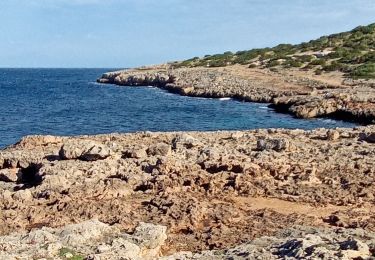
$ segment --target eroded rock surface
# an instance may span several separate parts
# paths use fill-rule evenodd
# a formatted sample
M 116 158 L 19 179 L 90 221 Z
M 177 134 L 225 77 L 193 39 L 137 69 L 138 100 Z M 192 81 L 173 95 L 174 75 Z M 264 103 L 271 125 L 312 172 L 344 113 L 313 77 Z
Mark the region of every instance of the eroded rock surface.
M 344 229 L 362 229 L 368 232 L 375 232 L 375 144 L 366 139 L 375 132 L 374 126 L 349 129 L 318 129 L 309 131 L 278 129 L 228 132 L 151 133 L 117 134 L 71 137 L 27 137 L 17 144 L 0 151 L 0 235 L 8 235 L 14 232 L 23 232 L 44 227 L 61 229 L 66 225 L 83 222 L 95 218 L 122 233 L 130 233 L 135 236 L 127 242 L 130 247 L 143 245 L 166 256 L 182 251 L 195 252 L 233 248 L 257 238 L 276 235 L 279 231 L 297 226 L 327 227 Z M 136 230 L 143 234 L 148 233 L 139 228 L 139 222 L 164 226 L 169 234 L 161 249 L 156 250 L 152 241 L 137 240 Z M 72 156 L 60 156 L 63 149 L 71 151 Z M 108 245 L 104 244 L 97 251 L 108 252 Z M 90 154 L 89 159 L 83 158 L 83 154 Z M 332 240 L 332 247 L 339 242 Z M 296 240 L 305 236 L 294 236 Z M 273 254 L 277 251 L 265 249 Z M 307 254 L 304 248 L 301 254 Z
M 100 222 L 96 220 L 90 220 L 77 224 L 73 224 L 57 229 L 43 227 L 39 229 L 35 229 L 29 232 L 20 233 L 16 233 L 0 237 L 0 259 L 68 259 L 72 258 L 77 259 L 98 259 L 102 260 L 119 259 L 132 259 L 136 260 L 147 259 L 157 259 L 160 255 L 160 249 L 167 237 L 166 232 L 166 227 L 144 223 L 140 223 L 133 234 L 121 233 L 118 228 Z

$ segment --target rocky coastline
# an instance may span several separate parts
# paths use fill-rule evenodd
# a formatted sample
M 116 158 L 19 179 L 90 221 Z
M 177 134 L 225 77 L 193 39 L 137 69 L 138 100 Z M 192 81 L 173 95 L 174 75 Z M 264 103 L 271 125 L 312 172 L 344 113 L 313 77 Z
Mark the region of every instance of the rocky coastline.
M 47 136 L 29 136 L 12 146 L 0 151 L 0 259 L 84 259 L 251 259 L 257 257 L 263 259 L 317 259 L 370 259 L 375 256 L 375 127 L 365 126 L 352 129 L 312 130 L 263 129 L 248 131 L 189 132 L 115 134 L 69 137 Z
M 296 129 L 261 129 L 245 131 L 185 132 L 147 132 L 68 137 L 58 136 L 29 136 L 22 138 L 19 142 L 0 151 L 0 259 L 72 259 L 76 260 L 135 259 L 375 259 L 375 127 L 374 123 L 375 89 L 369 82 L 335 84 L 329 81 L 265 70 L 253 69 L 238 65 L 221 68 L 173 68 L 169 64 L 108 73 L 104 74 L 97 82 L 129 86 L 155 86 L 180 95 L 217 98 L 232 98 L 244 101 L 269 103 L 278 111 L 291 113 L 300 118 L 327 117 L 342 117 L 369 125 L 350 128 L 304 130 Z
M 206 68 L 202 67 L 192 68 L 175 68 L 167 64 L 106 73 L 96 81 L 100 83 L 113 84 L 127 86 L 155 86 L 177 94 L 196 97 L 219 98 L 231 98 L 242 101 L 269 103 L 276 111 L 290 113 L 300 118 L 327 117 L 358 122 L 364 124 L 370 124 L 375 122 L 375 89 L 374 84 L 361 81 L 356 82 L 343 79 L 339 85 L 317 78 L 309 78 L 299 74 L 293 74 L 292 70 L 278 73 L 267 69 L 251 69 L 245 66 L 236 65 L 219 68 Z

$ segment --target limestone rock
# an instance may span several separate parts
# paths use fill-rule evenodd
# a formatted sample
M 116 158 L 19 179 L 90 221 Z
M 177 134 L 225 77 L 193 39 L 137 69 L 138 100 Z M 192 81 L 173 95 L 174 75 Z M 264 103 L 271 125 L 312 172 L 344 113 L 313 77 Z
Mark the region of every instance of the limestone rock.
M 257 142 L 257 150 L 261 151 L 268 150 L 274 150 L 279 152 L 284 150 L 288 150 L 290 146 L 290 144 L 288 140 L 287 139 L 279 138 L 274 139 L 264 138 L 259 138 Z
M 19 169 L 0 169 L 0 181 L 9 182 L 17 182 L 18 178 L 18 173 Z
M 59 152 L 60 158 L 68 160 L 73 159 L 78 159 L 86 161 L 93 161 L 103 159 L 109 157 L 111 153 L 109 148 L 102 144 L 96 142 L 83 140 L 74 140 L 76 141 L 69 140 L 64 143 Z
M 159 143 L 157 144 L 152 146 L 148 148 L 147 152 L 149 155 L 156 156 L 168 156 L 171 152 L 171 146 L 165 143 Z
M 29 232 L 20 233 L 16 233 L 6 236 L 0 236 L 0 259 L 40 259 L 47 258 L 58 259 L 62 256 L 66 258 L 85 259 L 122 259 L 139 260 L 144 259 L 149 260 L 156 259 L 160 254 L 160 248 L 166 239 L 166 227 L 143 223 L 140 224 L 133 235 L 122 233 L 116 228 L 95 220 L 91 220 L 80 223 L 68 225 L 59 229 L 46 228 L 36 229 Z
M 142 247 L 150 249 L 160 248 L 164 243 L 167 238 L 167 233 L 166 235 L 167 228 L 164 226 L 150 224 L 141 222 L 136 229 L 132 237 L 133 240 L 135 241 Z
M 133 148 L 135 149 L 130 149 L 123 152 L 123 156 L 126 158 L 131 158 L 140 159 L 148 157 L 146 149 L 142 148 Z
M 197 139 L 185 133 L 181 133 L 183 134 L 179 134 L 176 138 L 173 139 L 172 144 L 173 149 L 178 149 L 176 148 L 184 147 L 188 149 L 201 145 L 201 142 Z
M 336 130 L 328 130 L 326 136 L 327 140 L 334 141 L 340 138 L 340 133 Z

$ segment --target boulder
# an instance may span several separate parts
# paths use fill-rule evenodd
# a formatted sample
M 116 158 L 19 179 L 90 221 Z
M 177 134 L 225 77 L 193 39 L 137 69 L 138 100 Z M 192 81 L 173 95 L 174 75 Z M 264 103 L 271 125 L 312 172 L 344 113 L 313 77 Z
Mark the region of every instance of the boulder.
M 65 226 L 63 230 L 58 234 L 62 243 L 69 246 L 78 248 L 83 245 L 89 244 L 90 242 L 104 238 L 110 234 L 112 235 L 120 233 L 118 232 L 120 231 L 116 228 L 108 225 L 97 220 L 93 219 L 93 220 L 86 221 L 78 224 L 73 224 Z
M 259 151 L 270 150 L 274 150 L 279 152 L 284 150 L 288 150 L 290 148 L 290 144 L 288 140 L 284 138 L 277 138 L 273 139 L 267 138 L 261 138 L 257 140 L 257 150 Z
M 123 153 L 123 158 L 129 158 L 140 159 L 148 157 L 146 149 L 142 148 L 135 148 L 133 149 L 125 150 Z
M 69 140 L 64 143 L 59 152 L 60 159 L 70 160 L 71 159 L 77 159 L 87 161 L 93 161 L 103 159 L 109 157 L 111 153 L 109 148 L 103 144 L 92 141 L 82 140 Z
M 370 251 L 370 250 L 368 245 L 357 239 L 349 239 L 339 244 L 341 250 L 340 254 L 343 258 L 350 259 L 365 259 L 371 256 Z
M 199 140 L 187 134 L 183 133 L 173 139 L 172 144 L 173 149 L 184 148 L 184 147 L 189 149 L 200 145 L 201 143 Z
M 326 135 L 326 139 L 330 141 L 334 141 L 340 138 L 340 134 L 337 130 L 333 130 L 332 129 L 328 130 Z
M 375 133 L 360 133 L 359 138 L 361 141 L 365 141 L 369 143 L 375 143 Z
M 18 173 L 19 169 L 15 168 L 11 168 L 13 169 L 1 169 L 0 172 L 0 181 L 9 182 L 17 182 L 18 178 Z
M 147 149 L 147 154 L 153 156 L 168 156 L 171 152 L 171 146 L 165 143 L 159 143 L 157 144 L 152 146 Z

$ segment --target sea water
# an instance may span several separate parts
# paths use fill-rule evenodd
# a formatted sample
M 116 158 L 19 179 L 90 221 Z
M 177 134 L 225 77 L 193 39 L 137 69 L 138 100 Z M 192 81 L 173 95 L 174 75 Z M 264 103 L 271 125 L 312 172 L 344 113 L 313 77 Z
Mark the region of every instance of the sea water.
M 228 98 L 218 99 L 195 98 L 171 94 L 157 88 L 143 87 L 129 87 L 99 84 L 94 81 L 103 73 L 114 69 L 0 69 L 0 149 L 16 142 L 25 135 L 45 134 L 54 135 L 71 135 L 98 134 L 116 132 L 154 131 L 223 130 L 238 130 L 262 128 L 289 128 L 312 129 L 322 127 L 330 128 L 339 127 L 352 127 L 356 124 L 339 121 L 322 119 L 313 119 L 309 120 L 297 119 L 287 114 L 276 113 L 265 104 L 239 102 Z

